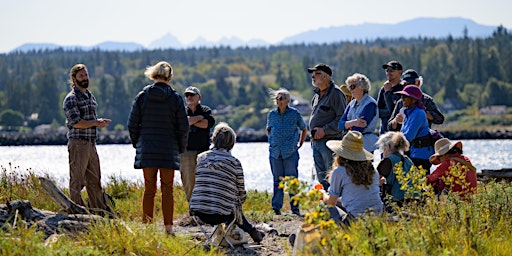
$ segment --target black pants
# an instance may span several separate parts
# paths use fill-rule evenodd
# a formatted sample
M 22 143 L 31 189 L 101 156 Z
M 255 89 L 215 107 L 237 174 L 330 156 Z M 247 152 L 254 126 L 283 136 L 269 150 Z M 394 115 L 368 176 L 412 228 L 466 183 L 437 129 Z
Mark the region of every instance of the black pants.
M 432 165 L 429 160 L 430 159 L 425 159 L 411 158 L 412 161 L 416 167 L 422 166 L 423 169 L 427 170 L 427 171 L 426 175 L 430 174 L 430 168 Z
M 208 214 L 199 212 L 195 212 L 192 214 L 198 217 L 204 222 L 211 225 L 217 225 L 223 223 L 230 223 L 234 218 L 234 214 L 228 215 L 212 214 Z M 251 223 L 249 223 L 245 216 L 242 213 L 242 224 L 238 223 L 236 223 L 237 226 L 246 232 L 249 232 L 254 229 L 254 228 Z

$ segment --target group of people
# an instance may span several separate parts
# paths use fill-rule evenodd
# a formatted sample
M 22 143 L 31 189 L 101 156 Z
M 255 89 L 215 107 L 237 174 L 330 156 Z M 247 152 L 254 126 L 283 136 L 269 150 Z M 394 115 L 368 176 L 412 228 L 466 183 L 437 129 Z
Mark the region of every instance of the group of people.
M 382 213 L 383 209 L 379 186 L 386 182 L 395 201 L 403 201 L 403 192 L 397 184 L 393 169 L 396 163 L 402 162 L 405 170 L 414 165 L 430 170 L 431 164 L 439 165 L 432 174 L 427 175 L 427 180 L 444 190 L 440 178 L 450 173 L 449 168 L 454 161 L 468 168 L 467 180 L 472 192 L 476 187 L 476 172 L 469 159 L 463 155 L 461 143 L 442 139 L 432 144 L 429 126 L 443 122 L 444 118 L 431 97 L 420 90 L 423 80 L 415 70 L 409 69 L 402 75 L 402 65 L 394 60 L 383 65 L 387 78 L 376 99 L 370 96 L 371 82 L 364 74 L 355 73 L 347 78 L 342 86 L 336 85 L 332 79 L 333 71 L 329 65 L 319 64 L 307 69 L 311 76 L 314 93 L 309 124 L 311 145 L 317 178 L 329 195 L 324 200 L 333 207 L 330 215 L 341 223 L 347 223 L 350 219 L 366 212 Z M 182 96 L 170 86 L 174 70 L 168 62 L 163 61 L 147 68 L 144 74 L 154 82 L 144 87 L 135 97 L 128 119 L 128 128 L 131 142 L 136 151 L 134 168 L 144 170 L 143 223 L 153 222 L 154 201 L 159 173 L 162 193 L 162 209 L 165 229 L 169 234 L 173 234 L 173 212 L 174 208 L 173 189 L 174 171 L 179 170 L 191 214 L 198 216 L 204 223 L 217 224 L 233 220 L 257 242 L 263 239 L 264 234 L 253 227 L 244 216 L 241 209 L 246 197 L 243 171 L 240 161 L 230 153 L 236 141 L 236 133 L 225 123 L 220 123 L 210 132 L 215 124 L 211 109 L 207 106 L 200 104 L 201 94 L 197 87 L 188 87 Z M 112 120 L 96 117 L 97 102 L 90 90 L 88 72 L 85 65 L 77 64 L 70 69 L 71 90 L 64 99 L 63 107 L 67 120 L 71 199 L 79 205 L 84 205 L 80 192 L 86 186 L 90 208 L 111 211 L 105 202 L 101 185 L 100 165 L 95 145 L 97 129 L 106 127 Z M 272 211 L 279 216 L 283 207 L 284 191 L 278 186 L 283 176 L 298 177 L 299 149 L 306 139 L 308 129 L 300 113 L 290 105 L 291 95 L 285 88 L 270 91 L 276 107 L 268 113 L 266 128 L 269 145 L 269 161 L 273 179 Z M 378 147 L 383 154 L 376 171 L 373 166 L 373 153 Z M 299 205 L 289 200 L 292 213 L 301 216 Z M 454 187 L 454 191 L 465 192 L 468 188 Z M 380 131 L 376 132 L 380 120 Z

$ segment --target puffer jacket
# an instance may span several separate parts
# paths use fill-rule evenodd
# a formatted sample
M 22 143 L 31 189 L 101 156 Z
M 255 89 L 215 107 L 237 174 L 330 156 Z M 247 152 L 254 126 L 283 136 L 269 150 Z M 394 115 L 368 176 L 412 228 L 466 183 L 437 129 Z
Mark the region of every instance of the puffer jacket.
M 173 89 L 168 85 L 164 83 L 156 83 L 147 86 L 135 97 L 134 101 L 127 124 L 131 141 L 133 146 L 136 150 L 134 168 L 138 169 L 145 168 L 168 168 L 177 170 L 180 166 L 179 154 L 185 151 L 187 143 L 189 126 L 183 98 Z

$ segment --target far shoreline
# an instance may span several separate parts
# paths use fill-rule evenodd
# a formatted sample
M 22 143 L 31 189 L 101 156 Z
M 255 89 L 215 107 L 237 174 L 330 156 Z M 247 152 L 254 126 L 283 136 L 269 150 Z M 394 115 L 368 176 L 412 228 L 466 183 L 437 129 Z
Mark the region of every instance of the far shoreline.
M 66 133 L 62 132 L 32 133 L 22 133 L 10 131 L 0 131 L 0 146 L 54 145 L 67 145 L 67 141 Z M 481 140 L 504 139 L 512 139 L 512 128 L 496 128 L 492 130 L 476 130 L 446 131 L 440 130 L 444 137 L 454 140 L 465 140 L 472 139 Z M 98 133 L 97 144 L 131 144 L 127 131 L 102 131 Z M 253 131 L 251 132 L 241 132 L 237 133 L 237 142 L 241 143 L 248 142 L 268 142 L 265 131 Z

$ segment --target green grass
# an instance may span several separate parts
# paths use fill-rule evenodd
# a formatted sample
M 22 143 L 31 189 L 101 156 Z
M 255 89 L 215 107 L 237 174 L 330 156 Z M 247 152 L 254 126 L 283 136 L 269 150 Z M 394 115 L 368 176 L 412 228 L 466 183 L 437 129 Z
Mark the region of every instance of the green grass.
M 427 200 L 423 205 L 407 205 L 405 210 L 417 216 L 410 218 L 402 218 L 397 221 L 388 221 L 388 215 L 368 217 L 356 220 L 349 229 L 340 229 L 328 235 L 318 254 L 325 255 L 512 255 L 512 188 L 508 182 L 491 182 L 487 184 L 479 184 L 478 192 L 467 201 L 461 201 L 456 197 L 449 196 L 441 201 L 434 199 Z M 141 201 L 143 190 L 142 184 L 128 182 L 119 177 L 108 177 L 108 184 L 104 189 L 115 197 L 117 208 L 121 214 L 120 219 L 93 225 L 89 231 L 71 235 L 55 235 L 45 240 L 44 234 L 33 227 L 28 227 L 19 219 L 14 224 L 12 219 L 0 231 L 0 255 L 216 255 L 221 253 L 215 251 L 205 252 L 188 237 L 180 235 L 173 237 L 165 235 L 161 224 L 141 225 Z M 0 175 L 0 203 L 21 199 L 30 201 L 34 208 L 56 211 L 60 208 L 43 192 L 36 176 L 31 173 L 20 175 L 16 167 L 2 167 Z M 271 194 L 267 192 L 248 191 L 248 198 L 244 205 L 244 210 L 247 216 L 256 222 L 268 221 L 272 216 L 270 209 Z M 175 218 L 187 213 L 187 206 L 183 190 L 178 185 L 175 189 Z M 162 220 L 161 209 L 157 208 L 155 212 L 155 219 Z M 159 207 L 160 199 L 157 195 L 155 206 Z M 311 255 L 310 251 L 303 251 L 302 255 Z

